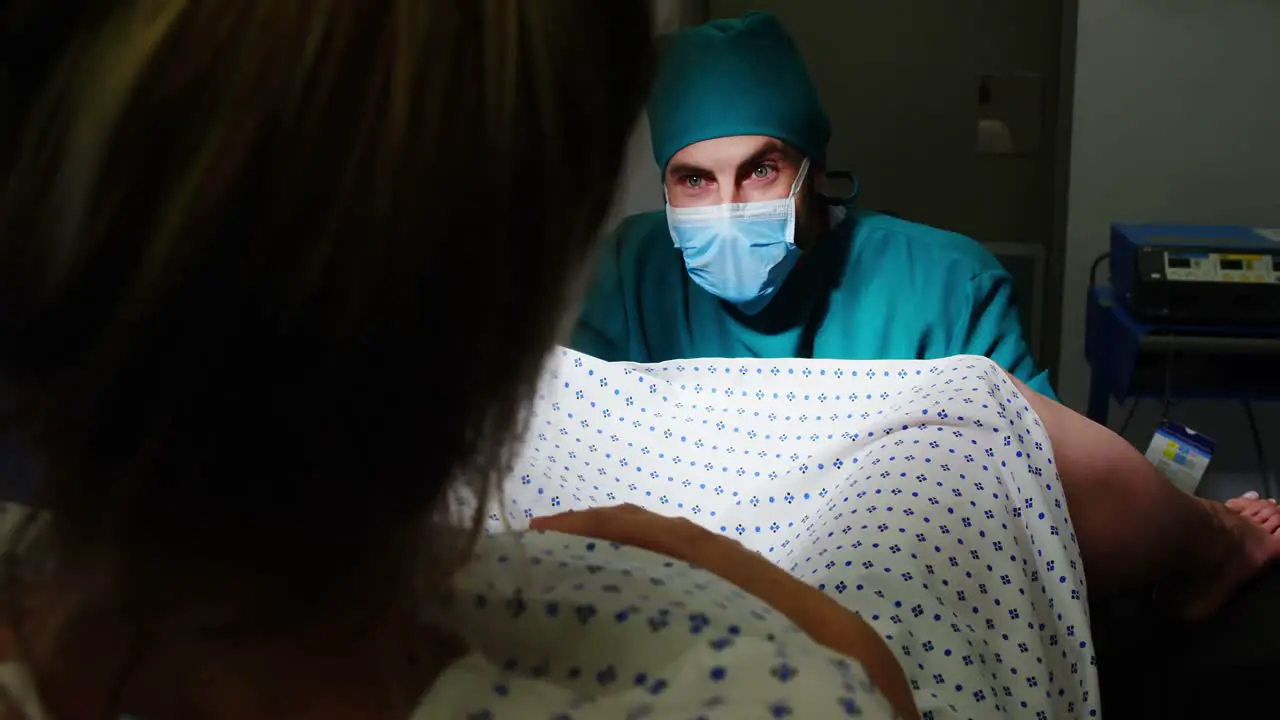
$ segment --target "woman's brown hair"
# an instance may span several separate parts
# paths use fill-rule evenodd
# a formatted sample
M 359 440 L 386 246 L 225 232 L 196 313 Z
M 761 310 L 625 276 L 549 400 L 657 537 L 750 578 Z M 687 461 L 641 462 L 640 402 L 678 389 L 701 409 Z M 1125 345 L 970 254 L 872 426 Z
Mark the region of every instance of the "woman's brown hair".
M 372 613 L 403 589 L 406 568 L 425 568 L 440 582 L 456 568 L 465 545 L 440 532 L 418 543 L 424 517 L 445 528 L 473 528 L 475 517 L 456 518 L 448 499 L 462 486 L 483 495 L 503 469 L 541 363 L 563 325 L 620 170 L 626 138 L 641 107 L 649 73 L 650 19 L 647 2 L 583 0 L 89 0 L 35 3 L 0 0 L 5 34 L 25 41 L 7 52 L 0 194 L 0 401 L 10 438 L 39 471 L 42 507 L 52 511 L 52 545 L 57 571 L 129 618 L 162 618 L 199 598 L 238 608 L 237 619 L 267 629 L 354 606 Z

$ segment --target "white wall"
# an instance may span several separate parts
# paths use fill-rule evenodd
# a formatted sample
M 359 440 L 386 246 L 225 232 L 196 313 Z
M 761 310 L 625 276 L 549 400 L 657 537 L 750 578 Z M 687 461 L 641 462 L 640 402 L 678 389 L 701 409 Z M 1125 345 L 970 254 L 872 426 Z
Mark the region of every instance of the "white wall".
M 653 158 L 647 116 L 642 114 L 629 142 L 626 159 L 613 207 L 604 226 L 604 230 L 611 230 L 622 219 L 631 214 L 664 209 L 661 178 Z
M 604 231 L 612 230 L 624 217 L 632 214 L 663 209 L 664 204 L 660 177 L 653 160 L 647 117 L 643 112 L 629 142 L 626 161 L 616 193 L 613 207 L 604 224 Z M 683 27 L 697 24 L 705 20 L 706 10 L 705 3 L 694 0 L 653 0 L 652 5 L 655 35 L 668 35 Z
M 1059 394 L 1068 405 L 1085 409 L 1089 372 L 1083 356 L 1084 302 L 1090 263 L 1107 248 L 1110 221 L 1173 221 L 1280 226 L 1280 2 L 1268 0 L 1079 0 L 1077 54 Z M 1221 470 L 1251 471 L 1257 465 L 1240 407 L 1229 405 L 1199 404 L 1179 409 L 1175 417 L 1218 439 L 1220 450 L 1213 463 Z M 1271 468 L 1280 468 L 1280 411 L 1259 405 L 1264 435 L 1276 446 Z M 1144 447 L 1156 420 L 1154 410 L 1136 417 L 1130 438 Z

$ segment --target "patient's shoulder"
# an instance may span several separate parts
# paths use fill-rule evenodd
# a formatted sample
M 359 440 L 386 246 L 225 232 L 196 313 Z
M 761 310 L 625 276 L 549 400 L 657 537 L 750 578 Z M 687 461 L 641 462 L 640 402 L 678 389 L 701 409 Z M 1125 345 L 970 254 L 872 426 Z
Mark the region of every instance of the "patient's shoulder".
M 40 707 L 34 682 L 32 682 L 22 665 L 15 661 L 0 662 L 0 720 L 35 720 L 49 716 Z
M 22 657 L 15 633 L 7 618 L 0 626 L 0 720 L 30 720 L 46 716 L 39 709 L 36 687 L 22 661 Z
M 47 562 L 47 516 L 41 513 L 35 513 L 27 506 L 0 501 L 0 666 L 19 660 L 20 656 L 16 634 L 12 625 L 11 606 L 18 599 L 10 562 L 20 558 L 25 568 Z M 9 675 L 0 673 L 0 681 L 7 681 Z

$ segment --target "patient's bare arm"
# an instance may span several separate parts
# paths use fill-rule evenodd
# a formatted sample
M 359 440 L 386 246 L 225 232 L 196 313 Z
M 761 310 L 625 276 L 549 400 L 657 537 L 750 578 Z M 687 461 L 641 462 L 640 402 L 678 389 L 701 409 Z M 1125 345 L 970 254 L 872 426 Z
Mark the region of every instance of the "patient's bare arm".
M 623 543 L 689 562 L 730 582 L 772 607 L 793 622 L 818 643 L 858 661 L 900 718 L 920 718 L 907 679 L 893 654 L 873 628 L 854 612 L 844 607 L 818 589 L 810 586 L 728 537 L 715 534 L 687 520 L 659 515 L 635 506 L 623 505 L 562 514 L 534 519 L 530 527 Z

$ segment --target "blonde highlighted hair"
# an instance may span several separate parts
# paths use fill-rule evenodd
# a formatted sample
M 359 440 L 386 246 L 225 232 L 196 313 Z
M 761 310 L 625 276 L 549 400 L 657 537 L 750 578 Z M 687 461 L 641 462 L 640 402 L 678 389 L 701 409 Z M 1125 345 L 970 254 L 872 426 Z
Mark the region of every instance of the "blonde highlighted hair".
M 6 85 L 0 177 L 0 403 L 9 439 L 39 469 L 41 506 L 51 511 L 52 560 L 62 578 L 133 623 L 166 617 L 198 598 L 236 608 L 242 632 L 275 632 L 354 604 L 373 614 L 405 589 L 406 569 L 426 566 L 440 583 L 459 565 L 464 545 L 446 531 L 416 542 L 427 517 L 439 528 L 467 528 L 475 519 L 447 517 L 450 490 L 465 486 L 483 494 L 501 471 L 544 355 L 556 339 L 610 202 L 626 141 L 647 90 L 651 36 L 648 3 L 611 0 L 88 0 L 46 3 L 0 0 Z

